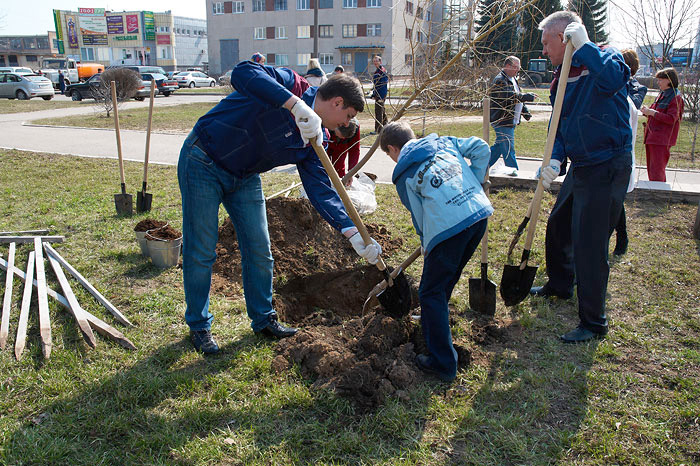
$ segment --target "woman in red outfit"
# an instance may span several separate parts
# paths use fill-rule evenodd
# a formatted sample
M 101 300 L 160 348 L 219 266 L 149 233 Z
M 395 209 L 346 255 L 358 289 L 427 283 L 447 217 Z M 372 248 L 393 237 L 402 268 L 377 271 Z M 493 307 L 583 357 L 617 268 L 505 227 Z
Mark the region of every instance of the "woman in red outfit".
M 327 152 L 336 171 L 341 178 L 346 174 L 345 160 L 348 159 L 347 170 L 350 170 L 358 163 L 360 154 L 360 137 L 359 122 L 354 117 L 346 127 L 340 126 L 334 130 L 331 134 Z M 346 184 L 350 186 L 352 182 L 351 178 Z
M 665 169 L 670 157 L 670 147 L 675 146 L 683 113 L 684 105 L 682 96 L 678 90 L 679 80 L 675 68 L 665 68 L 656 73 L 656 77 L 661 91 L 655 102 L 650 107 L 642 106 L 640 110 L 648 119 L 644 132 L 644 140 L 646 151 L 648 177 L 650 181 L 666 181 Z

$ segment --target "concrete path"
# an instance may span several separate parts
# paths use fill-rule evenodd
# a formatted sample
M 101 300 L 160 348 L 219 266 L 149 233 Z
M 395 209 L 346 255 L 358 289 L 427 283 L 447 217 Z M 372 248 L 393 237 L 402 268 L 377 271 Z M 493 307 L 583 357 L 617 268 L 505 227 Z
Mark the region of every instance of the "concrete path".
M 79 107 L 23 113 L 0 114 L 0 148 L 64 154 L 88 157 L 117 158 L 115 135 L 113 129 L 93 129 L 66 127 L 52 127 L 32 125 L 31 120 L 56 117 L 67 117 L 94 112 L 93 105 L 87 102 Z M 697 202 L 700 198 L 700 171 L 667 169 L 668 183 L 649 182 L 645 167 L 638 167 L 635 176 L 638 181 L 638 189 L 649 191 L 663 197 L 663 193 L 676 193 L 676 198 Z M 158 132 L 151 135 L 150 161 L 157 163 L 176 165 L 186 133 L 166 133 Z M 517 176 L 509 176 L 497 164 L 492 170 L 494 184 L 523 186 L 534 182 L 534 175 L 541 162 L 536 159 L 518 158 L 520 169 Z M 126 160 L 143 161 L 145 144 L 145 131 L 121 130 L 123 156 Z M 378 175 L 378 182 L 391 183 L 394 162 L 379 149 L 362 170 Z M 217 102 L 224 96 L 218 95 L 175 95 L 168 97 L 157 97 L 153 105 L 157 108 L 196 102 Z M 147 108 L 149 101 L 125 103 L 124 109 Z M 549 110 L 549 106 L 537 106 L 536 117 L 545 118 Z M 279 171 L 291 171 L 294 167 L 279 167 Z M 361 156 L 365 155 L 370 148 L 362 146 Z M 56 96 L 55 100 L 69 100 L 63 96 Z M 480 116 L 473 119 L 480 120 Z

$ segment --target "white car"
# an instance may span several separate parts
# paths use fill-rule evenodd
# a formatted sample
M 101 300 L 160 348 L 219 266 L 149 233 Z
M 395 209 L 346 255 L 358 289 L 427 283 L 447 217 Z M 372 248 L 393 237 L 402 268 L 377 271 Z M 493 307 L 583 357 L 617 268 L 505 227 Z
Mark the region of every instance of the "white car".
M 51 100 L 55 94 L 52 82 L 47 77 L 36 75 L 23 75 L 12 73 L 0 73 L 0 97 L 5 98 L 23 100 L 27 100 L 33 97 L 41 97 L 45 100 Z
M 215 79 L 210 77 L 203 73 L 196 71 L 187 71 L 181 72 L 172 77 L 177 81 L 179 87 L 187 87 L 191 88 L 198 87 L 214 87 L 216 83 Z
M 30 68 L 24 67 L 0 67 L 0 73 L 12 73 L 20 75 L 25 75 L 36 74 Z

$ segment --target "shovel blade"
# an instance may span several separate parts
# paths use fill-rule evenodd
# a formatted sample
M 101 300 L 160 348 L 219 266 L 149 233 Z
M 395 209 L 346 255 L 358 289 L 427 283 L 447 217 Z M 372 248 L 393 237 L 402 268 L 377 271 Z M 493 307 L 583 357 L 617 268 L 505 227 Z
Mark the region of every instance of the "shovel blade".
M 513 306 L 524 300 L 528 295 L 533 283 L 538 268 L 534 266 L 526 266 L 522 271 L 519 265 L 505 265 L 500 286 L 500 290 L 501 296 L 506 306 Z
M 479 278 L 469 278 L 469 304 L 470 308 L 488 316 L 494 316 L 496 311 L 496 284 L 490 280 Z
M 411 292 L 409 283 L 405 275 L 402 270 L 393 280 L 393 286 L 388 286 L 376 296 L 377 297 L 385 313 L 395 318 L 399 319 L 408 314 L 411 308 Z
M 141 213 L 142 212 L 147 212 L 151 210 L 152 202 L 152 194 L 148 193 L 144 191 L 138 191 L 137 194 L 137 202 L 136 204 L 137 212 Z
M 114 197 L 116 210 L 118 215 L 129 215 L 129 216 L 133 214 L 133 196 L 129 194 L 115 194 Z

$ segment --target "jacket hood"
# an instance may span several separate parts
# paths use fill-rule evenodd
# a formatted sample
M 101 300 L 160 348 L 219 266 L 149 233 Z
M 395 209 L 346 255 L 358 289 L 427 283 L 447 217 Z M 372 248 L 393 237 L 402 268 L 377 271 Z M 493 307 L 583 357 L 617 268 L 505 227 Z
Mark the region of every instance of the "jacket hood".
M 309 70 L 306 75 L 308 76 L 309 75 L 318 77 L 322 77 L 326 75 L 325 74 L 321 69 L 317 68 L 312 68 L 314 69 Z
M 399 159 L 392 176 L 392 182 L 396 183 L 398 179 L 405 172 L 415 166 L 421 164 L 432 157 L 438 150 L 441 143 L 437 134 L 433 133 L 420 139 L 413 139 L 407 142 L 401 150 Z

